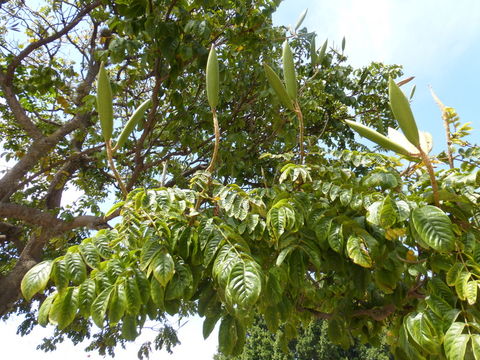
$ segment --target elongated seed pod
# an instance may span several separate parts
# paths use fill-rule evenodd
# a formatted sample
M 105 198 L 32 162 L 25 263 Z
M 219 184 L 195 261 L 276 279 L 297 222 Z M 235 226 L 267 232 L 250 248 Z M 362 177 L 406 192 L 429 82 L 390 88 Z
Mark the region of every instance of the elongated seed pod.
M 312 67 L 315 67 L 317 64 L 317 55 L 316 44 L 315 35 L 314 35 L 311 40 L 310 43 L 310 51 L 311 63 Z
M 320 64 L 321 65 L 325 56 L 325 55 L 327 48 L 328 43 L 328 39 L 326 39 L 319 52 L 318 59 L 317 58 L 318 64 Z
M 287 40 L 283 45 L 283 54 L 282 58 L 283 64 L 283 70 L 285 85 L 288 94 L 294 102 L 297 98 L 297 86 L 295 70 L 294 65 L 293 54 Z
M 282 82 L 278 76 L 271 67 L 264 63 L 264 67 L 266 75 L 270 85 L 274 90 L 282 104 L 288 109 L 293 111 L 294 107 L 291 99 L 288 94 L 286 89 Z
M 412 156 L 405 148 L 398 144 L 392 141 L 385 136 L 370 128 L 362 124 L 355 122 L 356 121 L 345 120 L 346 123 L 352 128 L 360 135 L 372 141 L 386 149 L 391 150 L 399 154 L 407 156 Z
M 206 75 L 207 97 L 209 104 L 212 109 L 216 108 L 218 104 L 219 94 L 219 69 L 218 60 L 215 48 L 212 44 L 208 58 L 207 62 Z
M 301 14 L 298 19 L 294 29 L 295 31 L 299 29 L 303 22 L 305 18 L 308 11 L 308 8 L 301 13 Z
M 119 149 L 124 145 L 130 134 L 131 134 L 135 127 L 142 118 L 146 109 L 150 107 L 151 103 L 150 99 L 143 102 L 134 112 L 130 118 L 125 125 L 122 131 L 114 148 L 114 152 Z
M 390 106 L 395 118 L 399 124 L 402 131 L 410 142 L 418 148 L 420 146 L 419 133 L 413 114 L 411 110 L 410 105 L 408 100 L 402 91 L 390 77 L 389 82 L 389 92 Z
M 97 82 L 97 110 L 101 126 L 103 137 L 107 143 L 111 138 L 113 129 L 113 108 L 112 93 L 110 81 L 102 61 L 98 75 Z

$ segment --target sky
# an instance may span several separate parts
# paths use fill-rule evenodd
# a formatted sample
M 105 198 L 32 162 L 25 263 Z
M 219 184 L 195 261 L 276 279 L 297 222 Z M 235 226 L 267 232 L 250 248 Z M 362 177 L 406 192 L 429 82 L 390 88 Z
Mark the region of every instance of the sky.
M 469 141 L 480 143 L 478 114 L 480 74 L 479 68 L 480 50 L 480 1 L 475 0 L 285 0 L 273 18 L 276 25 L 295 24 L 298 16 L 304 9 L 309 8 L 304 24 L 311 31 L 316 31 L 318 45 L 327 37 L 330 44 L 339 47 L 344 35 L 346 39 L 345 52 L 353 66 L 363 66 L 372 61 L 403 65 L 405 77 L 416 76 L 410 84 L 416 84 L 417 88 L 412 106 L 420 130 L 432 132 L 434 141 L 434 152 L 446 148 L 440 111 L 431 97 L 428 86 L 431 85 L 444 104 L 455 108 L 463 122 L 471 122 L 475 130 Z M 68 341 L 60 345 L 58 352 L 46 353 L 34 350 L 43 336 L 47 336 L 51 329 L 36 328 L 32 335 L 22 338 L 15 334 L 19 318 L 12 318 L 5 323 L 0 323 L 0 343 L 2 347 L 2 357 L 11 358 L 45 360 L 64 359 L 67 353 L 69 360 L 102 359 L 95 353 L 84 353 L 82 344 L 74 347 Z M 194 358 L 198 360 L 212 359 L 217 347 L 217 330 L 204 342 L 202 335 L 202 319 L 193 318 L 179 330 L 181 345 L 175 348 L 173 355 L 157 352 L 152 355 L 151 359 L 167 359 L 184 360 Z M 138 348 L 145 338 L 130 344 L 126 350 L 119 350 L 115 359 L 135 359 Z M 77 194 L 70 192 L 69 199 L 75 199 Z M 0 167 L 7 166 L 0 163 Z

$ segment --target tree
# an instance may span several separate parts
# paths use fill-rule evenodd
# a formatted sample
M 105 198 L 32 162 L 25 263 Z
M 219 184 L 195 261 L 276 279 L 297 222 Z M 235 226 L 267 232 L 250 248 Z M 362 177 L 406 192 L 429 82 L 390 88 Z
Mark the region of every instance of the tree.
M 223 360 L 232 359 L 247 360 L 251 359 L 262 360 L 285 360 L 289 359 L 308 360 L 312 359 L 323 360 L 371 360 L 388 360 L 392 358 L 388 349 L 388 347 L 385 343 L 379 344 L 375 347 L 361 344 L 356 341 L 355 345 L 346 350 L 330 341 L 327 334 L 328 328 L 327 322 L 323 320 L 318 320 L 313 322 L 304 328 L 300 329 L 298 339 L 292 340 L 288 345 L 288 351 L 280 347 L 282 332 L 270 333 L 264 322 L 257 318 L 254 323 L 247 332 L 247 337 L 244 350 L 242 354 L 236 357 L 230 357 L 219 353 L 215 355 L 215 360 Z
M 375 64 L 359 71 L 344 65 L 344 48 L 317 51 L 314 36 L 305 30 L 291 29 L 286 43 L 284 31 L 272 27 L 270 18 L 277 1 L 165 2 L 119 1 L 110 3 L 54 3 L 37 11 L 3 4 L 5 29 L 15 29 L 15 19 L 37 18 L 26 25 L 30 44 L 21 49 L 3 34 L 1 82 L 6 153 L 18 163 L 0 179 L 0 216 L 5 217 L 5 270 L 0 282 L 5 292 L 0 295 L 0 312 L 7 314 L 12 305 L 29 307 L 17 299 L 20 280 L 24 297 L 42 300 L 37 322 L 55 324 L 75 340 L 89 335 L 91 321 L 102 328 L 97 347 L 111 351 L 117 341 L 135 339 L 147 317 L 161 321 L 165 313 L 205 315 L 204 336 L 220 321 L 220 351 L 232 354 L 240 353 L 255 312 L 263 315 L 270 331 L 283 327 L 285 344 L 296 335 L 297 326 L 317 318 L 327 319 L 330 337 L 347 348 L 356 336 L 371 342 L 388 328 L 387 338 L 397 358 L 460 358 L 478 355 L 478 311 L 476 307 L 478 264 L 478 148 L 461 142 L 469 127 L 461 126 L 451 109 L 442 107 L 450 139 L 462 145 L 457 154 L 452 148 L 437 160 L 447 160 L 451 169 L 434 172 L 426 138 L 417 131 L 407 100 L 390 80 L 390 98 L 395 116 L 405 136 L 393 131 L 390 140 L 381 134 L 387 126 L 397 127 L 387 106 L 386 82 L 400 73 L 398 68 Z M 148 113 L 122 148 L 114 148 L 124 122 L 104 115 L 105 86 L 98 86 L 99 107 L 91 90 L 102 60 L 108 65 L 113 93 L 112 112 L 116 119 L 126 118 L 147 97 L 152 98 Z M 215 43 L 219 62 L 218 80 L 222 90 L 217 102 L 204 94 L 208 49 Z M 350 127 L 413 163 L 404 170 L 398 158 L 365 152 L 365 147 L 355 142 Z M 85 197 L 72 209 L 59 209 L 61 195 L 66 185 L 74 183 L 85 191 Z M 119 201 L 105 216 L 99 212 L 98 205 L 115 183 Z M 78 51 L 81 67 L 60 58 L 65 45 Z M 282 42 L 284 82 L 277 76 Z M 106 221 L 121 214 L 122 221 L 112 229 Z M 369 128 L 343 120 L 359 116 Z M 220 153 L 210 163 L 212 140 Z M 75 230 L 86 227 L 100 230 L 95 234 Z M 220 129 L 212 127 L 212 116 L 219 121 Z M 102 132 L 97 122 L 97 109 L 102 121 Z

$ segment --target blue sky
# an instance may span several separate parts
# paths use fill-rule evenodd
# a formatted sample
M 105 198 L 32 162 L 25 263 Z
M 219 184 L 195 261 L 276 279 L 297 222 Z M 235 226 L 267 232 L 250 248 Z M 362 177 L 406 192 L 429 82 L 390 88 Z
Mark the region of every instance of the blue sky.
M 420 129 L 433 133 L 435 152 L 445 148 L 445 143 L 442 122 L 439 110 L 430 95 L 428 85 L 432 86 L 445 105 L 456 108 L 463 122 L 470 122 L 479 129 L 478 113 L 480 74 L 479 68 L 480 50 L 480 0 L 331 0 L 284 0 L 274 18 L 276 25 L 295 24 L 298 16 L 305 8 L 309 9 L 304 25 L 318 34 L 317 42 L 322 44 L 322 39 L 328 38 L 330 43 L 339 46 L 343 37 L 346 37 L 346 53 L 351 64 L 355 66 L 367 65 L 371 60 L 404 65 L 405 76 L 415 76 L 417 88 L 412 107 Z M 68 342 L 60 345 L 58 352 L 47 354 L 35 351 L 36 344 L 52 330 L 36 329 L 33 335 L 21 338 L 15 334 L 18 319 L 13 318 L 0 326 L 3 354 L 7 358 L 63 359 L 67 353 L 69 360 L 90 359 L 101 359 L 96 353 L 84 354 L 82 345 L 74 347 Z M 212 358 L 217 346 L 216 332 L 204 343 L 201 333 L 202 320 L 197 318 L 182 327 L 179 335 L 183 345 L 176 348 L 173 356 L 162 354 L 162 358 L 180 360 L 195 358 L 200 360 Z M 118 353 L 117 359 L 135 359 L 138 347 L 143 341 L 138 341 Z M 480 143 L 479 130 L 475 129 L 470 141 Z

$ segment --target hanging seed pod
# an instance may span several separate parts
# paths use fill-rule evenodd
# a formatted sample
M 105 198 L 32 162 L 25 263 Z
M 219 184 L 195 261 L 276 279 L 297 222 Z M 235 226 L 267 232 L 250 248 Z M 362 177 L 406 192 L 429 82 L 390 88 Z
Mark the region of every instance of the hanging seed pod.
M 419 133 L 413 114 L 411 110 L 409 102 L 402 91 L 390 77 L 389 82 L 389 92 L 390 106 L 395 118 L 399 124 L 402 131 L 410 142 L 418 148 L 420 146 Z
M 207 98 L 210 106 L 213 110 L 218 106 L 219 93 L 219 68 L 217 55 L 215 50 L 215 46 L 212 45 L 207 61 L 206 76 Z
M 294 102 L 297 98 L 297 87 L 295 70 L 294 65 L 293 54 L 287 40 L 283 45 L 283 54 L 282 58 L 283 64 L 283 69 L 285 85 L 287 93 Z
M 294 109 L 292 101 L 289 96 L 285 87 L 278 76 L 271 67 L 264 63 L 264 67 L 266 75 L 271 87 L 273 88 L 279 99 L 284 106 L 288 109 L 293 111 Z
M 135 127 L 143 117 L 145 110 L 151 106 L 151 101 L 150 99 L 143 102 L 134 112 L 126 124 L 122 132 L 119 137 L 117 142 L 113 150 L 115 151 L 119 149 L 124 145 L 130 134 L 131 134 Z
M 344 121 L 360 135 L 372 141 L 386 149 L 391 150 L 399 154 L 407 156 L 411 155 L 405 148 L 389 139 L 385 136 L 370 128 L 362 124 L 358 123 L 354 121 L 346 120 Z
M 112 93 L 110 81 L 102 61 L 98 75 L 97 84 L 97 110 L 101 126 L 103 137 L 107 143 L 111 138 L 113 129 L 113 108 Z

